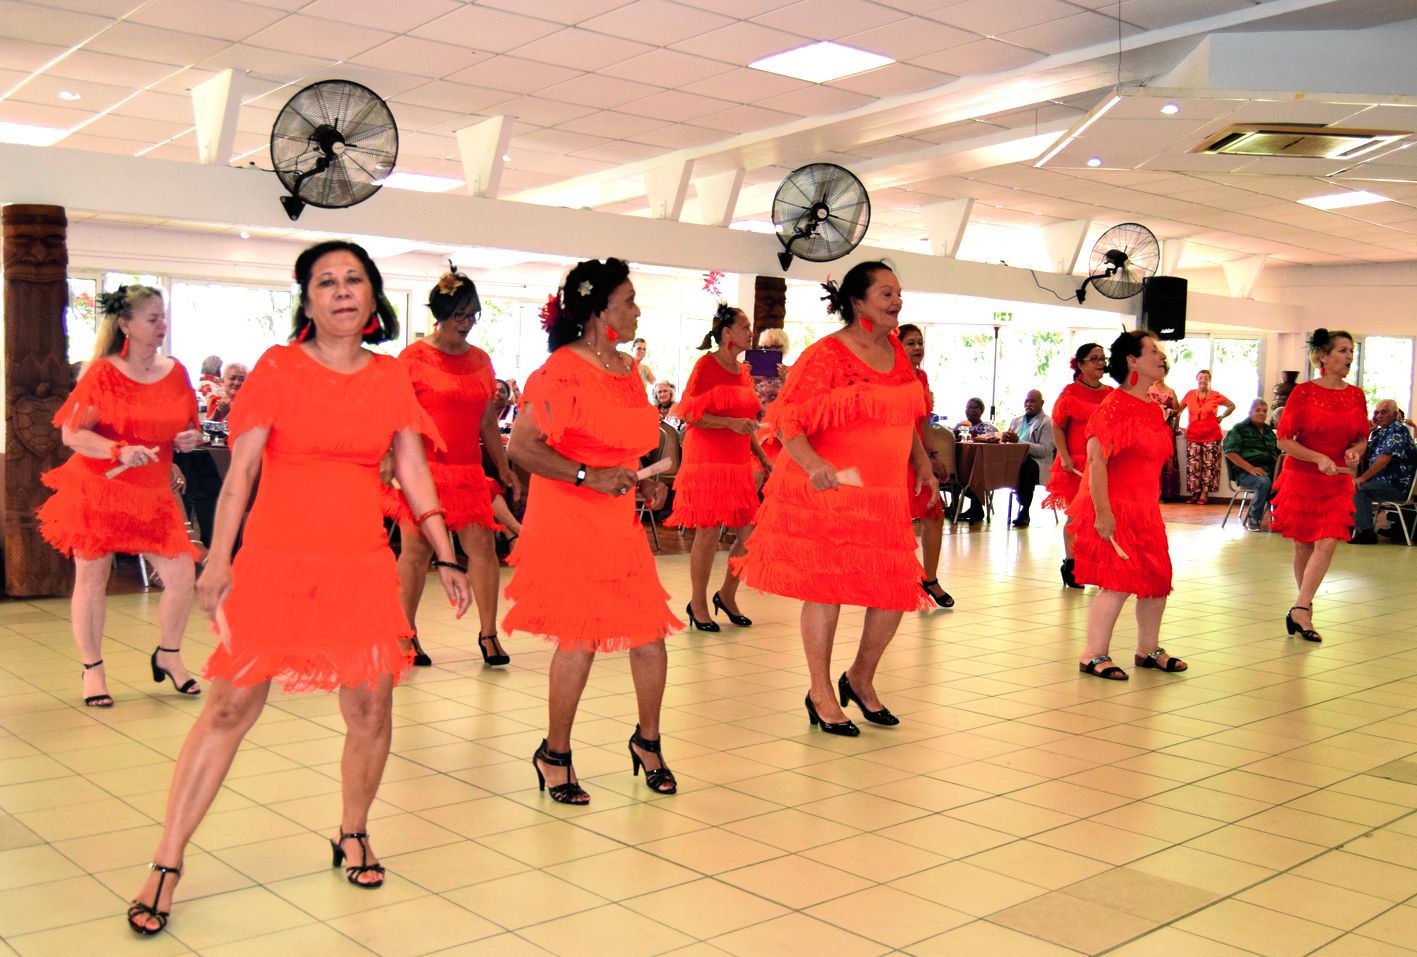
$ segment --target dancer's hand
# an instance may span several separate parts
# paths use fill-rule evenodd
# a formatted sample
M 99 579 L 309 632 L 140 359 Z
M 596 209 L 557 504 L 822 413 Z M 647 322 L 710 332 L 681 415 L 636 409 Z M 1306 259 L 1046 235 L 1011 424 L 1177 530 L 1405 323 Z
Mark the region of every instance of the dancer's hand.
M 932 469 L 928 467 L 924 469 L 916 469 L 915 476 L 914 491 L 916 495 L 920 495 L 928 487 L 931 499 L 939 493 L 939 482 Z
M 1116 525 L 1114 516 L 1110 509 L 1105 507 L 1099 507 L 1094 518 L 1094 526 L 1100 538 L 1106 541 L 1111 541 L 1115 535 Z
M 230 563 L 209 558 L 197 581 L 196 586 L 198 604 L 215 621 L 218 609 L 224 601 L 230 590 L 232 579 Z
M 180 452 L 192 452 L 203 442 L 203 434 L 200 429 L 189 429 L 178 433 L 174 439 L 174 448 Z
M 840 484 L 835 467 L 825 459 L 819 457 L 816 463 L 810 468 L 805 470 L 811 484 L 815 490 L 822 491 L 839 488 Z
M 1338 467 L 1331 458 L 1325 455 L 1321 455 L 1315 460 L 1315 464 L 1321 473 L 1329 476 L 1335 475 L 1340 471 Z
M 454 569 L 440 566 L 436 569 L 445 592 L 455 612 L 455 618 L 460 619 L 469 607 L 471 598 L 468 588 L 466 574 Z
M 636 473 L 623 467 L 612 467 L 610 468 L 588 468 L 586 477 L 582 485 L 600 493 L 612 496 L 624 495 L 634 489 L 638 481 Z
M 643 497 L 645 506 L 651 511 L 657 511 L 662 508 L 668 496 L 669 488 L 665 483 L 653 478 L 640 481 L 640 492 Z
M 159 449 L 155 447 L 146 447 L 138 445 L 122 445 L 119 451 L 119 460 L 122 465 L 130 468 L 137 467 L 159 460 Z

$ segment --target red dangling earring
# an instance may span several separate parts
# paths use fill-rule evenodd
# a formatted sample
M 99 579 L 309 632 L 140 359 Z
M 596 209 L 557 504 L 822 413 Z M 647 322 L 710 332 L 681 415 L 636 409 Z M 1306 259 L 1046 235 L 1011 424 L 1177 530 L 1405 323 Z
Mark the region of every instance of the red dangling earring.
M 608 341 L 613 343 L 619 340 L 619 335 L 612 327 L 606 326 L 605 334 Z
M 122 346 L 119 353 L 120 357 L 127 358 L 129 351 L 129 344 L 130 340 L 125 336 Z
M 873 323 L 864 317 L 858 317 L 857 320 L 858 324 L 862 327 L 865 332 L 872 333 L 874 328 Z
M 1131 386 L 1136 386 L 1139 381 L 1139 374 L 1137 371 L 1133 371 L 1129 377 L 1128 384 Z
M 296 338 L 298 342 L 305 342 L 310 338 L 313 332 L 314 326 L 312 321 L 307 321 L 306 325 L 300 331 Z
M 363 330 L 363 335 L 367 336 L 373 334 L 379 330 L 379 318 L 377 312 L 371 315 L 369 322 Z

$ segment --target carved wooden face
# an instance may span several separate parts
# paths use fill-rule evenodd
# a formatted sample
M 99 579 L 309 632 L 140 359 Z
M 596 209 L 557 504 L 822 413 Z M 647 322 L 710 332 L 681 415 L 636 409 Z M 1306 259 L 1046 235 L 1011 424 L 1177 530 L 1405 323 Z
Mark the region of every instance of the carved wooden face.
M 66 277 L 68 262 L 65 232 L 63 222 L 30 220 L 8 221 L 4 228 L 4 270 L 6 278 L 29 282 L 48 282 L 63 281 Z

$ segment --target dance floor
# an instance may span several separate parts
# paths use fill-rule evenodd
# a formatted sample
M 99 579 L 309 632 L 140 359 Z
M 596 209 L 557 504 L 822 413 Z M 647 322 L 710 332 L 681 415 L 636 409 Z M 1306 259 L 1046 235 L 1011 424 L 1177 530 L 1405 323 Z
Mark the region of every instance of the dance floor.
M 1193 666 L 1178 677 L 1130 668 L 1130 606 L 1113 651 L 1133 680 L 1115 684 L 1079 675 L 1076 665 L 1090 595 L 1059 586 L 1060 534 L 1046 514 L 1030 529 L 947 530 L 942 577 L 959 608 L 907 616 L 884 661 L 877 688 L 903 724 L 845 740 L 809 729 L 801 704 L 806 684 L 793 602 L 743 593 L 754 627 L 671 637 L 664 745 L 681 793 L 656 797 L 630 771 L 626 745 L 636 709 L 625 656 L 597 661 L 575 731 L 576 766 L 594 801 L 587 808 L 564 808 L 537 791 L 529 757 L 543 734 L 548 647 L 522 635 L 508 642 L 510 668 L 485 671 L 472 643 L 474 625 L 453 623 L 435 586 L 428 590 L 420 630 L 435 663 L 396 690 L 394 752 L 369 828 L 391 876 L 381 891 L 354 889 L 328 863 L 339 807 L 340 720 L 333 696 L 273 696 L 190 850 L 168 933 L 152 941 L 133 938 L 121 916 L 155 844 L 174 756 L 199 705 L 149 681 L 157 592 L 112 597 L 104 649 L 115 709 L 85 710 L 64 600 L 0 603 L 0 953 L 75 954 L 566 955 L 854 954 L 1397 955 L 1417 949 L 1417 551 L 1397 546 L 1343 547 L 1315 605 L 1322 647 L 1286 638 L 1281 620 L 1293 593 L 1289 546 L 1277 536 L 1219 528 L 1219 510 L 1167 508 L 1178 583 L 1164 621 L 1163 644 Z M 677 610 L 688 600 L 687 554 L 657 560 Z M 193 617 L 186 660 L 199 665 L 212 645 L 206 623 Z M 862 614 L 845 612 L 835 662 L 845 667 Z

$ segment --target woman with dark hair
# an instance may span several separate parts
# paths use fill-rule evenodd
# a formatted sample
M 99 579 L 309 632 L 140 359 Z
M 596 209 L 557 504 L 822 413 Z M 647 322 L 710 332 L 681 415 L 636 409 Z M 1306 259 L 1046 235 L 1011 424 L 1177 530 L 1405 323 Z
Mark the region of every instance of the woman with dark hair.
M 165 929 L 187 845 L 219 790 L 246 732 L 259 717 L 275 679 L 288 691 L 337 690 L 346 732 L 341 767 L 343 805 L 337 837 L 330 841 L 333 866 L 345 865 L 347 882 L 364 889 L 381 887 L 385 873 L 370 845 L 366 824 L 390 748 L 392 684 L 410 667 L 397 639 L 413 634 L 399 606 L 398 577 L 382 526 L 379 465 L 392 443 L 394 472 L 434 551 L 442 584 L 459 617 L 469 604 L 465 568 L 456 564 L 424 453 L 423 434 L 436 435 L 401 362 L 363 347 L 394 337 L 398 323 L 383 291 L 380 273 L 361 246 L 333 240 L 302 251 L 294 268 L 300 292 L 292 344 L 270 347 L 252 370 L 231 412 L 232 462 L 219 499 L 213 545 L 198 587 L 199 600 L 215 621 L 221 641 L 206 665 L 212 689 L 179 754 L 152 873 L 128 911 L 128 925 L 139 935 L 153 935 Z M 243 548 L 233 564 L 231 549 L 258 474 L 261 486 L 243 533 Z
M 1344 383 L 1354 357 L 1353 337 L 1347 331 L 1318 328 L 1308 339 L 1310 362 L 1321 370 L 1318 378 L 1293 387 L 1276 429 L 1279 449 L 1287 455 L 1275 483 L 1272 528 L 1294 542 L 1294 573 L 1299 593 L 1284 622 L 1288 633 L 1316 643 L 1323 638 L 1313 627 L 1312 601 L 1327 571 L 1338 543 L 1348 538 L 1353 524 L 1354 471 L 1366 450 L 1369 427 L 1365 396 L 1359 387 Z
M 115 553 L 147 555 L 165 584 L 158 608 L 160 642 L 149 659 L 154 683 L 170 678 L 180 694 L 200 695 L 179 654 L 191 607 L 196 549 L 189 541 L 171 483 L 174 450 L 190 453 L 201 442 L 196 401 L 186 370 L 176 360 L 159 354 L 169 328 L 162 293 L 153 288 L 133 284 L 100 296 L 102 315 L 94 355 L 53 420 L 65 445 L 75 452 L 64 464 L 42 475 L 42 482 L 56 492 L 37 510 L 41 534 L 52 546 L 75 561 L 75 583 L 71 601 L 71 628 L 81 658 L 85 706 L 111 708 L 102 657 L 106 591 Z
M 1059 395 L 1051 412 L 1055 435 L 1063 438 L 1056 443 L 1057 455 L 1053 462 L 1047 487 L 1049 494 L 1042 503 L 1042 507 L 1059 510 L 1067 508 L 1080 489 L 1083 464 L 1086 460 L 1087 430 L 1089 421 L 1111 388 L 1101 382 L 1108 361 L 1100 344 L 1088 342 L 1080 346 L 1070 362 L 1074 379 Z M 1065 558 L 1060 567 L 1061 580 L 1068 588 L 1082 588 L 1075 577 L 1074 530 L 1069 523 L 1064 528 Z
M 523 531 L 508 562 L 516 568 L 505 595 L 515 603 L 502 622 L 507 630 L 538 634 L 557 644 L 549 669 L 549 730 L 531 758 L 539 784 L 558 803 L 584 805 L 591 797 L 579 784 L 572 764 L 571 729 L 597 651 L 628 651 L 640 718 L 627 744 L 635 775 L 643 765 L 648 786 L 658 794 L 674 794 L 678 786 L 662 755 L 659 720 L 667 672 L 664 636 L 683 627 L 669 609 L 642 526 L 635 520 L 635 488 L 652 511 L 661 508 L 668 491 L 661 481 L 636 476 L 639 457 L 659 445 L 659 420 L 630 357 L 616 350 L 616 343 L 633 338 L 640 313 L 627 262 L 612 258 L 577 263 L 541 312 L 551 357 L 528 379 L 508 449 L 510 456 L 532 474 Z
M 631 352 L 638 375 L 644 387 L 653 386 L 657 380 L 655 376 L 645 361 L 647 353 L 647 341 L 643 338 L 635 338 L 631 344 Z
M 899 341 L 893 336 L 902 302 L 899 280 L 887 264 L 873 260 L 852 266 L 838 287 L 828 282 L 829 313 L 841 315 L 845 327 L 809 346 L 794 365 L 779 397 L 766 414 L 786 450 L 765 487 L 756 531 L 736 569 L 752 588 L 802 600 L 801 631 L 811 681 L 805 704 L 809 722 L 830 734 L 856 736 L 860 731 L 843 710 L 853 700 L 868 721 L 885 726 L 900 723 L 877 696 L 873 681 L 882 655 L 895 634 L 904 611 L 926 607 L 919 583 L 923 577 L 910 524 L 910 495 L 937 495 L 937 481 L 915 428 L 925 411 L 925 393 Z M 854 662 L 832 686 L 831 652 L 842 605 L 865 606 L 863 632 Z
M 1187 500 L 1188 504 L 1208 505 L 1209 495 L 1217 490 L 1221 456 L 1221 443 L 1224 436 L 1219 422 L 1234 412 L 1235 404 L 1222 394 L 1211 390 L 1211 373 L 1208 369 L 1197 372 L 1197 387 L 1186 394 L 1181 403 L 1187 413 L 1188 421 L 1185 433 L 1187 441 L 1187 486 L 1190 496 Z
M 737 605 L 738 576 L 728 567 L 721 587 L 713 596 L 711 610 L 707 590 L 721 527 L 735 529 L 736 540 L 729 559 L 743 554 L 759 502 L 751 459 L 756 458 L 765 474 L 772 469 L 756 438 L 758 402 L 747 366 L 736 357 L 751 345 L 751 324 L 744 311 L 720 303 L 699 350 L 711 350 L 696 362 L 674 413 L 688 425 L 680 467 L 675 477 L 675 504 L 666 525 L 695 530 L 690 561 L 692 598 L 686 612 L 694 629 L 716 633 L 720 628 L 712 619 L 721 609 L 735 626 L 748 627 L 752 622 Z
M 921 521 L 921 540 L 924 574 L 920 586 L 939 607 L 952 608 L 956 600 L 939 585 L 938 572 L 945 518 L 943 504 L 937 489 L 933 494 L 925 488 L 912 492 L 910 504 L 911 518 Z M 947 481 L 953 473 L 953 463 L 942 458 L 931 444 L 928 426 L 929 416 L 934 406 L 934 398 L 927 375 L 922 366 L 925 349 L 923 331 L 915 324 L 903 324 L 898 329 L 898 338 L 926 395 L 925 414 L 916 422 L 916 433 L 930 460 L 935 476 L 939 482 Z
M 490 356 L 467 340 L 481 313 L 481 303 L 473 280 L 454 269 L 442 277 L 429 296 L 428 307 L 435 321 L 433 333 L 409 345 L 398 355 L 407 370 L 419 402 L 432 419 L 445 446 L 440 449 L 432 438 L 425 438 L 425 451 L 448 529 L 458 536 L 469 562 L 468 581 L 477 606 L 480 623 L 477 644 L 485 665 L 506 665 L 510 660 L 497 639 L 499 567 L 493 533 L 500 528 L 493 514 L 492 495 L 482 463 L 485 448 L 502 487 L 515 491 L 520 486 L 508 463 L 500 436 L 493 399 L 496 388 Z M 433 551 L 401 495 L 397 498 L 401 548 L 398 564 L 402 610 L 415 631 L 409 646 L 415 666 L 432 664 L 416 634 L 416 616 Z
M 1172 437 L 1163 412 L 1148 396 L 1148 388 L 1165 373 L 1165 356 L 1150 331 L 1124 332 L 1111 345 L 1108 373 L 1119 385 L 1099 405 L 1088 426 L 1085 469 L 1080 490 L 1068 509 L 1070 525 L 1076 529 L 1076 580 L 1101 588 L 1089 608 L 1086 643 L 1079 665 L 1080 672 L 1110 680 L 1128 680 L 1127 672 L 1112 663 L 1108 650 L 1116 622 L 1129 595 L 1136 595 L 1136 666 L 1170 672 L 1186 671 L 1187 664 L 1159 647 L 1160 623 L 1173 582 L 1168 543 L 1159 503 L 1161 469 L 1172 452 Z

